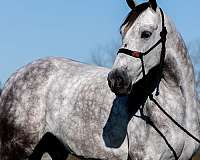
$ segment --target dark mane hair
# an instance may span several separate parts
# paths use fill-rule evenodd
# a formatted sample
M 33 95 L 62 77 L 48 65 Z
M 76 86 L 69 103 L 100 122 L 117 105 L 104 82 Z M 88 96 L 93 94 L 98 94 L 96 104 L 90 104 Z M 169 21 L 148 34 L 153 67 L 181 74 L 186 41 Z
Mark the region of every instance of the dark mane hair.
M 126 23 L 127 25 L 125 28 L 125 32 L 127 32 L 137 18 L 138 16 L 150 6 L 148 2 L 145 3 L 143 3 L 137 6 L 133 9 L 132 10 L 128 15 L 125 20 L 120 27 L 120 30 Z

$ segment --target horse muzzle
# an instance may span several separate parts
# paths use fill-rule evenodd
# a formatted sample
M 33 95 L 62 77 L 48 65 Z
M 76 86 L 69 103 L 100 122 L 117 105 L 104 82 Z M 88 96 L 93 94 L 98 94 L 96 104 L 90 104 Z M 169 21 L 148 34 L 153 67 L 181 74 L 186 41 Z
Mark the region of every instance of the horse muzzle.
M 110 86 L 111 91 L 115 93 L 118 96 L 122 96 L 129 95 L 131 93 L 132 85 L 132 81 L 126 70 L 127 69 L 121 68 L 115 68 L 117 69 L 113 69 L 108 75 L 108 79 L 107 77 L 109 88 Z

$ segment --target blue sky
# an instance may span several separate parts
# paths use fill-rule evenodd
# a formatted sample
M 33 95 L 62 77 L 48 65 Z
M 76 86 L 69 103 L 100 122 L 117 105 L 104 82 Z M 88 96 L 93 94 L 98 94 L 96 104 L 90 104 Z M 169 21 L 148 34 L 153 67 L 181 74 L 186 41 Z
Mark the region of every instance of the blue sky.
M 120 40 L 119 31 L 119 27 L 122 22 L 128 13 L 129 9 L 124 0 L 56 0 L 5 0 L 0 0 L 0 80 L 4 82 L 16 69 L 36 59 L 49 56 L 60 56 L 86 62 L 90 62 L 90 58 L 91 50 L 99 46 L 105 46 L 112 45 L 112 42 Z M 160 0 L 158 2 L 163 9 L 174 21 L 178 29 L 182 34 L 186 42 L 193 41 L 200 38 L 200 33 L 199 29 L 200 23 L 200 1 L 196 0 L 185 1 L 181 0 Z M 138 1 L 139 3 L 144 1 Z

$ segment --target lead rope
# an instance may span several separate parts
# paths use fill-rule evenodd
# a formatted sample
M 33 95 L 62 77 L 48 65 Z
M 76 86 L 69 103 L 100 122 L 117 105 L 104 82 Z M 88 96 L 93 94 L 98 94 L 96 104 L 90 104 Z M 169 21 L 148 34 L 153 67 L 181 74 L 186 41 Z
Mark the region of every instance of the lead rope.
M 154 128 L 157 132 L 164 140 L 166 144 L 172 152 L 175 158 L 175 160 L 178 160 L 178 157 L 175 151 L 166 138 L 162 133 L 154 124 L 150 118 L 151 117 L 149 117 L 145 115 L 144 114 L 143 112 L 144 104 L 143 104 L 141 109 L 140 110 L 141 118 L 148 124 Z
M 196 142 L 200 143 L 200 140 L 193 135 L 183 127 L 174 119 L 162 108 L 158 102 L 154 99 L 152 93 L 149 97 L 151 101 L 155 103 L 156 105 L 168 118 L 177 126 L 189 136 L 195 140 Z

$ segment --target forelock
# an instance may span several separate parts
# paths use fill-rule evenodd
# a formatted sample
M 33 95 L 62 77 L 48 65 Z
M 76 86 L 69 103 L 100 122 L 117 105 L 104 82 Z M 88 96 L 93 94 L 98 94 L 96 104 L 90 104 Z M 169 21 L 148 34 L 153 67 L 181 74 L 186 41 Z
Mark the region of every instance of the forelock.
M 138 17 L 141 13 L 145 11 L 149 6 L 149 3 L 147 2 L 145 3 L 143 3 L 137 6 L 130 12 L 121 26 L 120 29 L 125 25 L 126 25 L 124 29 L 125 34 L 126 33 Z

